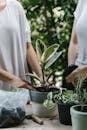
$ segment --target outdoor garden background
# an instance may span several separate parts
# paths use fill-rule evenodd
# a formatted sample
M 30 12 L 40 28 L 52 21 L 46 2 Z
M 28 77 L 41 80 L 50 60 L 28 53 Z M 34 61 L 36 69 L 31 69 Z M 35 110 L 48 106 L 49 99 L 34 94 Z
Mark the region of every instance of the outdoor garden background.
M 47 46 L 51 45 L 52 44 L 58 43 L 60 46 L 59 50 L 63 50 L 61 51 L 63 52 L 61 56 L 53 66 L 54 69 L 55 64 L 58 68 L 58 70 L 63 70 L 67 65 L 67 52 L 69 44 L 72 28 L 73 24 L 73 20 L 74 18 L 73 13 L 76 7 L 77 1 L 79 0 L 20 0 L 26 12 L 26 15 L 30 23 L 31 31 L 32 43 L 34 47 L 35 45 L 36 39 L 40 39 L 44 42 L 45 42 Z

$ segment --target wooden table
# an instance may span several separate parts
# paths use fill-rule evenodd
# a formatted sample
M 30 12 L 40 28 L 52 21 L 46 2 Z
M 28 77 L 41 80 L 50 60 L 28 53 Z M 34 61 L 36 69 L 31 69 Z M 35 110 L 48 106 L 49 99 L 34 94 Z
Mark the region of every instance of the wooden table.
M 36 123 L 31 120 L 26 120 L 28 119 L 24 120 L 23 124 L 20 125 L 20 126 L 13 128 L 0 129 L 1 130 L 72 130 L 72 127 L 70 126 L 68 126 L 60 124 L 58 120 L 56 119 L 52 120 L 48 119 L 42 119 L 44 120 L 44 124 L 42 125 L 40 125 Z M 32 109 L 31 105 L 28 105 L 26 110 L 28 114 L 31 114 L 32 113 Z

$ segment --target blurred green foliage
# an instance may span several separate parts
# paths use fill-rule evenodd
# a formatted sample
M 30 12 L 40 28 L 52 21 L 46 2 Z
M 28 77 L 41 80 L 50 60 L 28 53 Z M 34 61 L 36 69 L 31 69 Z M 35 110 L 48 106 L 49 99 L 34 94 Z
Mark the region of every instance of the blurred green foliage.
M 58 66 L 58 69 L 62 69 L 66 67 L 67 63 L 67 51 L 70 39 L 71 32 L 73 23 L 74 16 L 73 18 L 73 13 L 76 7 L 77 1 L 78 0 L 20 0 L 20 1 L 23 5 L 24 8 L 26 12 L 26 15 L 28 19 L 30 21 L 31 29 L 32 42 L 34 46 L 37 38 L 42 39 L 48 46 L 52 44 L 58 43 L 60 46 L 60 48 L 59 49 L 63 51 L 63 53 L 60 59 L 60 60 L 57 61 L 54 66 Z

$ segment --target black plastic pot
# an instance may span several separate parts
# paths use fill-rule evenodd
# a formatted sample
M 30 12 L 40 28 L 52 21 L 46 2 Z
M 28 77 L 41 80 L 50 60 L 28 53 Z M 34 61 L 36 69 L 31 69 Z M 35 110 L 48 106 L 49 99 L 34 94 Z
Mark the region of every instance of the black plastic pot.
M 72 104 L 68 104 L 58 103 L 58 107 L 59 115 L 59 119 L 60 123 L 64 124 L 65 125 L 72 125 L 71 120 L 70 110 L 71 106 L 75 105 L 74 104 L 70 105 Z

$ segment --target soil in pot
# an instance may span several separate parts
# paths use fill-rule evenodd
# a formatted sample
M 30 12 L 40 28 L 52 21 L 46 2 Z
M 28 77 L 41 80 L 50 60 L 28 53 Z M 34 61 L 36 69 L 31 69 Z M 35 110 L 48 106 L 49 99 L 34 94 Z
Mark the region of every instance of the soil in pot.
M 59 89 L 54 87 L 37 87 L 36 90 L 40 92 L 55 92 L 59 91 Z
M 82 105 L 84 106 L 79 106 L 75 108 L 75 110 L 83 112 L 87 112 L 87 106 L 86 106 Z

